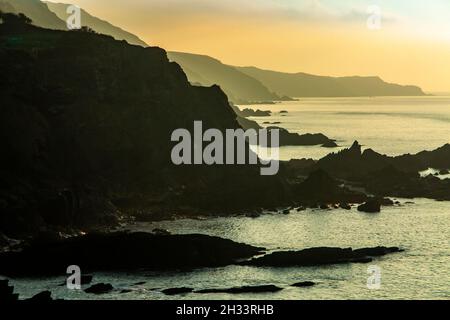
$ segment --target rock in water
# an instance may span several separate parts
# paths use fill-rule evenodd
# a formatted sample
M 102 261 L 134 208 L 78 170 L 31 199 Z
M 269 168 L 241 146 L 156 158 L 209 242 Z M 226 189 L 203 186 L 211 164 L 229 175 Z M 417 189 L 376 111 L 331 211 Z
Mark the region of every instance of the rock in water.
M 371 213 L 377 213 L 381 212 L 381 202 L 377 199 L 372 199 L 359 206 L 358 207 L 358 211 L 362 212 Z
M 318 248 L 312 248 L 299 251 L 280 251 L 239 263 L 242 265 L 258 266 L 279 267 L 309 266 L 320 265 L 340 264 L 345 263 L 366 263 L 372 261 L 372 257 L 385 255 L 391 253 L 403 251 L 396 247 L 387 248 L 387 247 L 366 248 L 354 250 L 351 248 L 338 248 L 320 247 Z
M 296 287 L 310 287 L 315 285 L 315 283 L 311 281 L 302 281 L 304 282 L 300 282 L 292 284 L 291 286 Z
M 347 203 L 340 203 L 339 206 L 341 209 L 350 210 L 351 210 L 351 206 Z
M 273 292 L 277 292 L 282 290 L 283 289 L 274 285 L 262 285 L 260 286 L 247 286 L 231 288 L 223 289 L 207 289 L 196 291 L 196 293 L 228 293 L 232 294 L 253 293 L 260 293 Z
M 194 289 L 185 287 L 181 287 L 183 288 L 172 288 L 163 290 L 162 292 L 167 295 L 176 295 L 189 293 L 194 291 Z
M 331 140 L 327 141 L 326 143 L 322 144 L 322 147 L 327 148 L 334 148 L 338 147 L 338 146 L 335 141 Z
M 96 284 L 84 290 L 86 293 L 99 294 L 104 294 L 109 292 L 113 290 L 114 289 L 112 285 L 111 284 L 99 283 L 100 284 Z

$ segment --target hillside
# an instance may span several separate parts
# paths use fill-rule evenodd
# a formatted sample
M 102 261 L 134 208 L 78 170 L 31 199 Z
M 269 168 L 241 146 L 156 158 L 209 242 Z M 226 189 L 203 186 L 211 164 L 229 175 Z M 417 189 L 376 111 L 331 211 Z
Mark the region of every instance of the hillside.
M 425 94 L 419 87 L 413 86 L 404 86 L 387 83 L 378 77 L 332 77 L 318 76 L 302 73 L 285 73 L 259 69 L 254 67 L 236 67 L 236 69 L 258 80 L 271 90 L 279 95 L 287 95 L 293 97 L 347 97 L 370 96 L 418 96 Z
M 58 16 L 48 9 L 47 4 L 44 3 L 38 0 L 0 0 L 0 11 L 7 13 L 23 13 L 32 20 L 34 25 L 50 29 L 62 30 L 66 30 L 66 25 L 64 21 L 57 17 Z
M 205 86 L 209 86 L 213 84 L 219 85 L 233 103 L 239 103 L 280 100 L 280 97 L 270 91 L 262 84 L 257 80 L 239 71 L 232 67 L 222 64 L 219 60 L 206 56 L 186 53 L 174 52 L 168 52 L 169 59 L 176 62 L 181 65 L 191 83 L 200 84 Z
M 147 46 L 147 44 L 135 35 L 128 32 L 120 28 L 115 26 L 108 22 L 93 16 L 87 12 L 83 9 L 81 9 L 81 22 L 82 26 L 87 26 L 99 33 L 109 35 L 118 40 L 126 40 L 128 43 L 136 45 Z M 65 21 L 68 15 L 67 12 L 67 8 L 70 4 L 46 2 L 48 8 L 58 16 L 61 20 Z

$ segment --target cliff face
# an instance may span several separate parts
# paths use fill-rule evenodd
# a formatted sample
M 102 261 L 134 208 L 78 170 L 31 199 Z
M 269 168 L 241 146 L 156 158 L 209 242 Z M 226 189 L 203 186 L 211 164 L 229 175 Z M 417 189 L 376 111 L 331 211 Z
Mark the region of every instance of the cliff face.
M 192 128 L 194 120 L 202 120 L 204 128 L 238 128 L 236 117 L 229 105 L 227 97 L 218 87 L 194 87 L 189 84 L 185 75 L 176 63 L 170 63 L 163 49 L 131 46 L 123 41 L 115 41 L 111 37 L 77 31 L 68 32 L 47 30 L 27 25 L 17 26 L 2 24 L 0 28 L 0 89 L 2 102 L 0 109 L 0 133 L 2 156 L 0 160 L 0 233 L 27 232 L 50 225 L 91 227 L 112 221 L 122 205 L 133 206 L 135 199 L 167 208 L 186 206 L 208 210 L 225 211 L 274 204 L 285 199 L 283 184 L 278 177 L 261 177 L 258 166 L 189 166 L 175 167 L 170 160 L 170 152 L 173 145 L 170 141 L 172 130 L 179 128 Z

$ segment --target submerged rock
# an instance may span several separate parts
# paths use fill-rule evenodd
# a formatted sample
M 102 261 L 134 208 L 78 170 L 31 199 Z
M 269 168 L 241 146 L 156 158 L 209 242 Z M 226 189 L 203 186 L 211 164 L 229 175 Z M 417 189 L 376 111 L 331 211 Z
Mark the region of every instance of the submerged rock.
M 180 288 L 174 288 L 166 289 L 162 291 L 165 295 L 176 295 L 190 293 L 194 291 L 194 290 L 195 289 L 186 287 L 182 287 Z
M 105 233 L 91 234 L 40 245 L 32 245 L 21 252 L 10 252 L 0 254 L 0 274 L 8 276 L 24 276 L 61 275 L 65 274 L 67 266 L 77 264 L 84 272 L 105 271 L 125 271 L 138 269 L 157 270 L 174 270 L 224 266 L 232 264 L 242 259 L 246 259 L 262 253 L 264 249 L 216 237 L 196 234 L 188 235 L 157 235 L 149 233 L 140 233 L 115 232 L 113 233 Z M 28 268 L 31 264 L 34 268 Z
M 311 281 L 305 281 L 301 282 L 295 283 L 290 286 L 294 287 L 310 287 L 315 285 L 317 283 L 315 283 Z
M 402 250 L 396 247 L 387 248 L 387 247 L 366 248 L 354 250 L 351 248 L 340 248 L 321 247 L 317 248 L 311 248 L 298 251 L 284 251 L 274 252 L 261 257 L 242 262 L 241 265 L 280 267 L 306 266 L 323 265 L 349 263 L 366 263 L 372 261 L 372 257 L 384 255 L 395 252 L 401 252 Z
M 203 293 L 201 294 L 210 293 L 228 293 L 232 294 L 249 293 L 258 293 L 273 292 L 277 292 L 283 290 L 283 289 L 274 285 L 262 285 L 260 286 L 248 286 L 238 287 L 223 289 L 207 289 L 196 291 L 196 293 Z
M 99 283 L 98 283 L 84 290 L 84 292 L 88 293 L 97 294 L 103 294 L 111 292 L 114 289 L 112 285 L 111 284 Z

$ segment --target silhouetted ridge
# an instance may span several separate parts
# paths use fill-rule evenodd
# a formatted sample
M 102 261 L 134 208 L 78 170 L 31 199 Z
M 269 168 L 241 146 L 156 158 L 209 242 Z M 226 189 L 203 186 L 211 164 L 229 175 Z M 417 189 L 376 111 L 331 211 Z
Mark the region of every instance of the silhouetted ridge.
M 387 83 L 378 77 L 333 77 L 319 76 L 302 73 L 286 73 L 259 69 L 255 67 L 236 67 L 236 69 L 258 80 L 271 90 L 279 95 L 286 95 L 292 97 L 349 97 L 372 96 L 419 96 L 424 95 L 423 91 L 418 87 L 414 86 L 404 86 Z

